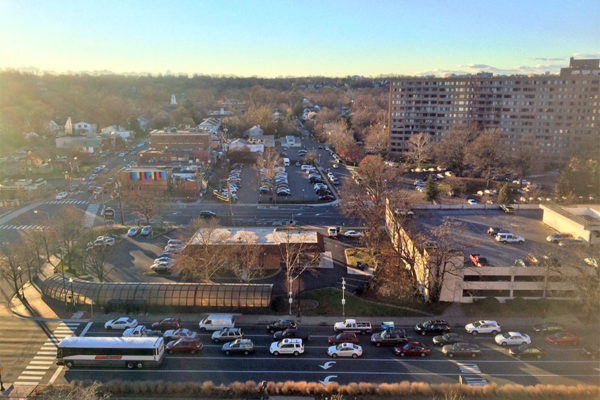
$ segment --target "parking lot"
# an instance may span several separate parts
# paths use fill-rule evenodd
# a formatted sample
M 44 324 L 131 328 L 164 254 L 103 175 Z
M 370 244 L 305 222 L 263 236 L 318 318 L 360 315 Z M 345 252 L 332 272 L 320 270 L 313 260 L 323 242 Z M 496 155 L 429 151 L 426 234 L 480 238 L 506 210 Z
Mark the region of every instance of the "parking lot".
M 545 241 L 547 236 L 556 232 L 543 223 L 541 210 L 521 210 L 513 214 L 506 214 L 500 210 L 438 210 L 420 211 L 415 216 L 415 222 L 420 230 L 427 234 L 435 227 L 440 225 L 445 218 L 460 224 L 461 230 L 457 233 L 460 237 L 458 244 L 465 255 L 465 260 L 469 263 L 469 253 L 478 253 L 487 258 L 490 266 L 511 266 L 517 258 L 525 258 L 528 254 L 553 256 L 560 260 L 564 260 L 575 257 L 583 260 L 581 248 L 565 248 Z M 491 227 L 496 227 L 524 238 L 525 242 L 521 244 L 505 244 L 495 241 L 493 237 L 486 232 Z

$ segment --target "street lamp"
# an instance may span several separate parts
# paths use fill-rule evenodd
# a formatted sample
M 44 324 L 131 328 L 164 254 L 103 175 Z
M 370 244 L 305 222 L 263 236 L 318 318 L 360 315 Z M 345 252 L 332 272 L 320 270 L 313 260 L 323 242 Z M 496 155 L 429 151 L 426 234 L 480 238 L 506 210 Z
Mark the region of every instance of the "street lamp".
M 345 283 L 346 283 L 344 278 L 342 278 L 342 298 L 341 302 L 342 306 L 342 312 L 344 319 L 345 317 Z
M 291 276 L 289 278 L 289 314 L 291 317 L 292 313 L 292 304 L 293 300 L 292 295 L 292 288 L 293 280 Z
M 74 312 L 75 310 L 74 294 L 73 287 L 73 278 L 71 277 L 69 278 L 71 293 L 71 298 L 73 310 Z
M 24 291 L 22 279 L 22 270 L 21 266 L 18 266 L 17 269 L 19 276 L 20 285 L 21 293 L 21 298 L 24 298 Z M 18 292 L 17 294 L 19 294 Z

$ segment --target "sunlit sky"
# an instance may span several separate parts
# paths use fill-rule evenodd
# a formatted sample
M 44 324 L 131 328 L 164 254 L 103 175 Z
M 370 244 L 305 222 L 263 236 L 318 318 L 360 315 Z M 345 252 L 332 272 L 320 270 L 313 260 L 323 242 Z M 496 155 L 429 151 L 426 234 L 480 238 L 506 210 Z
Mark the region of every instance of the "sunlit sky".
M 269 1 L 247 0 L 196 1 L 110 0 L 0 0 L 0 68 L 36 68 L 44 72 L 95 71 L 202 74 L 275 77 L 280 76 L 327 76 L 409 74 L 488 71 L 498 73 L 554 72 L 568 64 L 568 58 L 600 58 L 600 0 L 579 1 L 575 0 L 410 0 L 383 1 L 371 0 L 275 0 Z

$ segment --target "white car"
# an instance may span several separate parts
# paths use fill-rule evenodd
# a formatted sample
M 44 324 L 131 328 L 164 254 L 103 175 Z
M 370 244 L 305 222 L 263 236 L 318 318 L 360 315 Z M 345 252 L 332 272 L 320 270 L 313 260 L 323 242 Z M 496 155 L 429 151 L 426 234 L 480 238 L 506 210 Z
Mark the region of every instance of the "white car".
M 113 246 L 115 243 L 115 238 L 110 236 L 106 236 L 105 238 L 104 236 L 104 246 Z
M 467 199 L 467 203 L 470 205 L 476 205 L 478 204 L 476 200 L 472 199 Z
M 481 333 L 486 333 L 497 334 L 501 332 L 501 328 L 496 321 L 490 320 L 482 320 L 467 324 L 465 327 L 466 332 L 475 336 Z
M 66 192 L 61 192 L 56 195 L 56 200 L 62 200 L 68 197 L 68 193 Z
M 180 253 L 186 247 L 183 245 L 166 245 L 164 249 L 165 252 L 178 253 Z
M 524 238 L 511 233 L 502 232 L 497 234 L 496 233 L 495 239 L 497 242 L 506 243 L 516 243 L 520 244 L 524 243 L 525 239 Z
M 497 334 L 495 337 L 495 341 L 498 345 L 505 346 L 509 346 L 527 344 L 531 344 L 531 340 L 529 335 L 520 333 L 521 332 L 515 332 L 512 331 L 501 334 Z
M 151 234 L 152 232 L 152 226 L 148 225 L 143 227 L 140 233 L 141 236 L 147 236 Z
M 291 354 L 297 356 L 304 353 L 304 348 L 303 344 L 302 339 L 289 339 L 287 338 L 280 341 L 274 342 L 270 345 L 270 353 L 276 356 L 280 354 Z
M 167 271 L 171 269 L 173 265 L 173 261 L 160 261 L 152 264 L 150 268 L 154 271 Z
M 357 238 L 362 236 L 363 234 L 362 232 L 351 230 L 344 232 L 344 236 L 353 238 Z
M 143 337 L 148 336 L 147 329 L 144 325 L 138 325 L 134 328 L 129 328 L 124 330 L 123 333 L 123 337 Z
M 140 232 L 140 228 L 138 227 L 132 227 L 128 230 L 127 234 L 129 237 L 133 237 L 137 235 Z
M 167 342 L 171 340 L 177 340 L 181 338 L 195 338 L 197 337 L 197 333 L 190 330 L 186 328 L 178 328 L 180 329 L 172 330 L 168 330 L 164 332 L 163 337 L 165 338 L 165 342 Z
M 169 239 L 167 243 L 167 245 L 173 245 L 184 246 L 184 245 L 183 241 L 176 239 Z
M 348 357 L 357 358 L 362 356 L 363 353 L 362 346 L 351 343 L 342 343 L 335 346 L 330 346 L 327 351 L 328 356 L 335 358 L 338 357 Z
M 105 329 L 118 329 L 123 330 L 129 328 L 135 328 L 138 324 L 137 320 L 127 317 L 119 317 L 121 318 L 113 319 L 108 321 L 104 324 Z

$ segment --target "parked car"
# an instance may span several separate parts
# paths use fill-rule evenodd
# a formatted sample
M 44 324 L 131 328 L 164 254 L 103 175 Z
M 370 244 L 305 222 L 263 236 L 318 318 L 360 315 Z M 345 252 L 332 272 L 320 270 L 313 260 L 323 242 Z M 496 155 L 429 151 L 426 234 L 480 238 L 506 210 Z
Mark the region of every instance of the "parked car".
M 156 272 L 163 271 L 170 271 L 173 266 L 173 262 L 169 260 L 166 260 L 155 262 L 151 265 L 150 269 Z
M 553 333 L 565 330 L 564 325 L 553 322 L 545 322 L 545 323 L 534 325 L 533 328 L 534 332 L 542 334 L 543 333 Z
M 127 236 L 132 237 L 133 237 L 140 233 L 140 228 L 136 226 L 130 228 L 127 233 Z
M 402 346 L 398 346 L 394 348 L 394 353 L 400 357 L 411 356 L 416 356 L 425 357 L 430 355 L 431 349 L 424 344 L 420 342 L 411 342 L 405 344 Z
M 148 225 L 147 226 L 143 226 L 141 231 L 140 234 L 142 236 L 149 236 L 152 232 L 152 226 Z
M 269 349 L 270 353 L 276 356 L 282 354 L 291 354 L 297 356 L 304 353 L 304 347 L 302 339 L 282 339 L 281 341 L 277 341 L 272 343 Z
M 523 244 L 525 240 L 523 237 L 515 235 L 512 233 L 503 233 L 503 232 L 495 235 L 495 239 L 497 242 L 504 243 L 512 243 Z
M 243 338 L 243 331 L 239 328 L 222 328 L 224 329 L 213 332 L 211 338 L 213 342 L 226 342 L 235 340 Z
M 363 233 L 358 231 L 353 230 L 349 230 L 349 231 L 344 232 L 344 236 L 351 238 L 358 238 L 363 236 Z
M 343 343 L 352 343 L 356 344 L 360 343 L 358 338 L 354 332 L 343 332 L 336 335 L 330 336 L 328 338 L 328 344 L 331 345 L 335 345 Z
M 197 337 L 197 333 L 190 330 L 186 328 L 180 328 L 178 329 L 165 331 L 163 335 L 166 341 L 171 340 L 176 340 L 182 338 L 195 338 Z
M 568 247 L 581 246 L 588 245 L 586 241 L 582 239 L 566 239 L 558 242 L 558 246 L 563 247 Z
M 526 259 L 518 258 L 514 260 L 513 263 L 514 266 L 527 267 L 529 266 L 529 263 Z
M 378 347 L 388 345 L 394 346 L 406 344 L 408 342 L 408 338 L 403 330 L 399 331 L 391 330 L 386 330 L 381 332 L 372 334 L 371 339 L 371 343 Z
M 335 200 L 335 196 L 332 194 L 327 194 L 319 196 L 319 200 L 324 201 L 331 201 Z
M 470 205 L 476 205 L 478 204 L 476 200 L 474 199 L 467 199 L 467 203 Z
M 248 355 L 256 350 L 254 348 L 254 343 L 249 339 L 240 339 L 242 338 L 232 341 L 224 343 L 221 350 L 227 355 L 235 353 L 242 353 Z
M 465 325 L 466 332 L 475 336 L 481 333 L 490 333 L 495 335 L 501 332 L 501 328 L 496 321 L 490 320 L 480 320 L 475 322 Z
M 105 329 L 116 329 L 123 330 L 129 328 L 135 328 L 138 324 L 137 320 L 127 317 L 121 317 L 116 319 L 112 319 L 108 321 L 104 324 Z
M 487 259 L 479 254 L 477 253 L 470 253 L 469 258 L 474 265 L 478 267 L 482 267 L 487 266 L 489 265 Z
M 201 351 L 203 347 L 203 345 L 199 338 L 180 338 L 176 340 L 172 340 L 167 343 L 166 348 L 167 353 L 171 354 L 174 353 L 187 353 L 194 354 Z
M 278 331 L 273 334 L 273 340 L 281 340 L 287 338 L 298 338 L 303 340 L 304 343 L 310 340 L 310 336 L 307 332 L 300 330 L 296 328 L 288 328 L 282 331 Z
M 448 322 L 444 320 L 429 320 L 422 323 L 417 324 L 414 329 L 417 333 L 421 335 L 436 334 L 443 334 L 449 332 L 451 328 Z
M 474 358 L 481 354 L 481 349 L 477 345 L 470 343 L 462 342 L 446 345 L 442 346 L 442 353 L 448 357 L 451 358 L 458 356 L 459 357 L 468 356 Z
M 549 242 L 554 243 L 558 243 L 563 240 L 570 239 L 572 238 L 572 235 L 564 233 L 555 233 L 557 234 L 552 234 L 546 237 L 546 241 Z
M 492 227 L 489 227 L 487 231 L 488 235 L 494 236 L 498 234 L 499 233 L 506 232 L 503 228 L 491 226 Z
M 217 216 L 215 212 L 207 210 L 203 210 L 199 212 L 199 216 L 206 219 L 212 218 L 216 218 Z
M 433 344 L 439 346 L 444 346 L 442 345 L 457 343 L 463 341 L 463 340 L 462 336 L 455 333 L 446 333 L 443 335 L 434 336 L 432 340 L 433 340 Z
M 532 346 L 528 344 L 524 344 L 517 347 L 510 348 L 509 353 L 512 356 L 519 359 L 534 359 L 532 358 L 539 359 L 545 357 L 545 352 L 538 347 Z
M 179 329 L 181 326 L 181 322 L 179 318 L 173 317 L 167 317 L 158 322 L 154 322 L 151 326 L 153 330 L 162 330 Z
M 333 358 L 342 357 L 348 357 L 357 358 L 362 356 L 363 352 L 362 347 L 359 345 L 351 343 L 342 343 L 335 346 L 330 346 L 327 351 L 328 355 Z
M 297 326 L 296 322 L 292 320 L 283 319 L 272 322 L 268 325 L 267 326 L 267 331 L 272 334 L 277 331 L 282 331 L 289 328 L 296 328 Z
M 497 334 L 494 339 L 497 344 L 503 346 L 510 346 L 527 344 L 531 344 L 531 339 L 529 335 L 518 332 L 510 331 L 505 333 Z
M 581 342 L 581 338 L 575 334 L 570 332 L 562 331 L 546 337 L 546 343 L 554 345 L 579 345 Z

